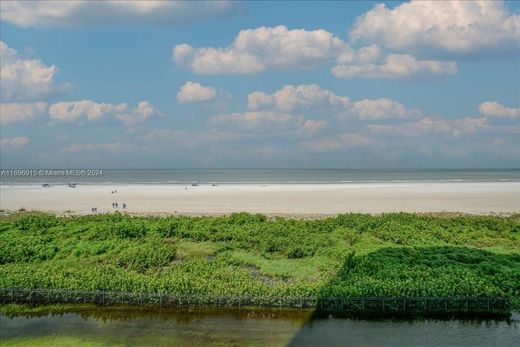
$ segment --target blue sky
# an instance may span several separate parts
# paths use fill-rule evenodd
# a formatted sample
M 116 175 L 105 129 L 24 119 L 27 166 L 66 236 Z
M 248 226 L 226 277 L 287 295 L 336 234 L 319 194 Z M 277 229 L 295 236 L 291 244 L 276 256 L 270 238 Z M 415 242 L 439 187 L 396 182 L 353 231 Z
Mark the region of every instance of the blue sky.
M 7 1 L 1 3 L 0 38 L 2 42 L 1 87 L 1 167 L 183 168 L 188 167 L 254 167 L 431 168 L 443 167 L 470 168 L 520 167 L 520 4 L 516 2 L 308 2 L 106 2 L 82 3 Z

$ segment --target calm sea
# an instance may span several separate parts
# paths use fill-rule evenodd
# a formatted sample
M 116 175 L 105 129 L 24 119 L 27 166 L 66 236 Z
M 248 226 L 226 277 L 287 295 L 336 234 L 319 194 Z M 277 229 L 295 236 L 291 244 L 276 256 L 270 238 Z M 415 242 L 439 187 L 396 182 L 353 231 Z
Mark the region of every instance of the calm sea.
M 468 181 L 473 182 L 520 181 L 520 169 L 482 170 L 471 169 L 465 170 L 440 169 L 436 170 L 362 170 L 340 169 L 181 169 L 149 169 L 145 170 L 112 170 L 92 171 L 90 175 L 82 175 L 86 172 L 75 171 L 74 174 L 61 172 L 50 173 L 39 170 L 16 172 L 9 170 L 1 170 L 0 184 L 64 184 L 72 182 L 80 184 L 113 184 L 117 183 L 132 184 L 190 184 L 196 182 L 200 184 L 305 184 L 372 182 L 417 182 L 440 181 Z

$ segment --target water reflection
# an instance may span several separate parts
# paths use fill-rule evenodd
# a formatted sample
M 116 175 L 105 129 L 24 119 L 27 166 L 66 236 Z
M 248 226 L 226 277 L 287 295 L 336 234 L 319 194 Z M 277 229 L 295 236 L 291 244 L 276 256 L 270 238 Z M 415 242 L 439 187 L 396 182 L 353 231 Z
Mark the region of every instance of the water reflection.
M 422 345 L 431 346 L 461 345 L 478 346 L 518 346 L 520 342 L 520 321 L 412 320 L 407 321 L 347 319 L 313 316 L 311 311 L 264 310 L 188 311 L 113 310 L 94 310 L 63 314 L 10 318 L 0 315 L 0 345 L 86 345 L 161 346 L 210 345 L 234 346 L 251 345 L 274 346 L 313 346 L 322 345 L 361 346 L 374 345 L 397 346 Z

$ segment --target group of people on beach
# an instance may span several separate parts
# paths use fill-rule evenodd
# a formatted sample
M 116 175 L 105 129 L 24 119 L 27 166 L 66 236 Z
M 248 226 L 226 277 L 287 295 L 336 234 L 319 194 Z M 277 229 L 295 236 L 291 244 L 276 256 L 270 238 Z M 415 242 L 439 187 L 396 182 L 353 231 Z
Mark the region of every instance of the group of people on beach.
M 112 208 L 117 209 L 119 209 L 119 203 L 117 202 L 112 202 Z M 97 207 L 92 207 L 91 209 L 91 213 L 96 213 L 98 212 Z M 127 207 L 126 203 L 123 202 L 121 206 L 123 210 L 127 209 Z M 111 194 L 117 194 L 117 190 L 113 190 L 112 189 Z
M 119 205 L 118 202 L 113 202 L 112 205 L 112 207 L 117 209 L 118 207 L 119 209 Z M 122 203 L 122 209 L 126 209 L 127 207 L 126 203 Z
M 118 209 L 119 207 L 119 206 L 118 202 L 113 202 L 112 205 L 113 208 Z M 126 203 L 122 203 L 122 209 L 126 209 L 127 207 Z M 112 191 L 111 190 L 111 194 L 117 194 L 117 189 Z

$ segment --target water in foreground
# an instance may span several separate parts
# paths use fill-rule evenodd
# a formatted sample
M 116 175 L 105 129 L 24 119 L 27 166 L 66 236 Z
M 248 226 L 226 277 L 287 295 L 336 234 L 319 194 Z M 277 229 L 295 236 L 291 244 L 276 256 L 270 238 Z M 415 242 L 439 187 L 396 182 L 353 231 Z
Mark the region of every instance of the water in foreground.
M 420 320 L 407 321 L 342 319 L 336 318 L 312 318 L 312 311 L 221 311 L 171 312 L 121 311 L 117 310 L 105 311 L 96 310 L 54 315 L 49 314 L 40 316 L 24 317 L 20 316 L 12 318 L 0 315 L 0 346 L 25 346 L 29 345 L 48 346 L 96 346 L 100 345 L 145 346 L 221 345 L 228 346 L 257 345 L 268 346 L 291 345 L 298 346 L 333 345 L 363 346 L 374 345 L 397 346 L 518 346 L 520 342 L 520 321 L 514 319 L 510 321 Z

